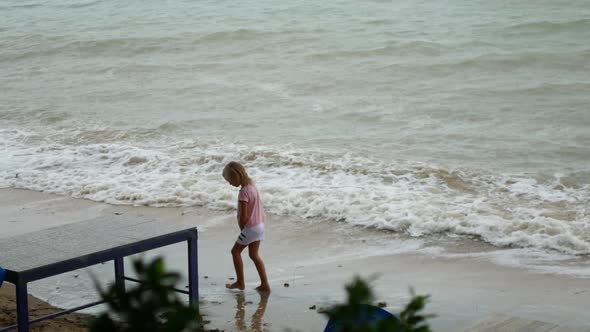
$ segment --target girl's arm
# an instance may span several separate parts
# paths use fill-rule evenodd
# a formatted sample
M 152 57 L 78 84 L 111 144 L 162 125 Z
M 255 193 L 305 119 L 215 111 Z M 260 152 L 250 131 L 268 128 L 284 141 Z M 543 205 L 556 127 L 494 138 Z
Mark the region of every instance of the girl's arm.
M 239 207 L 241 212 L 240 217 L 239 221 L 238 219 L 238 223 L 241 231 L 242 230 L 243 230 L 248 220 L 248 209 L 247 202 L 243 201 L 239 201 Z

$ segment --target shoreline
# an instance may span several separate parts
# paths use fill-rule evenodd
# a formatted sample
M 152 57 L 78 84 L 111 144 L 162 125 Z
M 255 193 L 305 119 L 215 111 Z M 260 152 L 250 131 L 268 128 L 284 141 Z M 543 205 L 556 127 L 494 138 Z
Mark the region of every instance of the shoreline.
M 484 255 L 459 254 L 446 257 L 437 254 L 436 250 L 443 240 L 435 239 L 418 239 L 336 223 L 316 223 L 269 216 L 266 239 L 261 249 L 273 291 L 266 301 L 253 290 L 258 281 L 253 265 L 245 255 L 246 292 L 227 291 L 223 286 L 234 274 L 229 251 L 237 233 L 234 212 L 212 211 L 201 208 L 161 208 L 118 206 L 20 189 L 0 189 L 0 227 L 6 230 L 1 236 L 6 237 L 67 223 L 120 213 L 132 218 L 155 217 L 172 222 L 198 226 L 199 232 L 199 259 L 201 306 L 207 320 L 212 321 L 208 327 L 229 331 L 241 331 L 245 325 L 254 330 L 281 331 L 287 328 L 304 331 L 322 330 L 327 320 L 311 307 L 322 308 L 343 300 L 344 286 L 355 275 L 366 277 L 377 276 L 372 283 L 377 301 L 387 303 L 386 311 L 399 312 L 410 296 L 410 286 L 419 294 L 431 294 L 431 300 L 424 311 L 438 315 L 429 323 L 434 331 L 458 331 L 466 328 L 490 314 L 498 313 L 574 327 L 590 326 L 590 319 L 585 313 L 585 305 L 590 302 L 590 284 L 587 279 L 565 275 L 535 272 L 525 268 L 496 265 Z M 112 265 L 106 264 L 32 283 L 30 293 L 58 307 L 67 307 L 91 300 L 96 296 L 89 273 L 108 283 L 112 277 Z M 164 255 L 168 268 L 184 273 L 186 254 L 184 247 L 169 246 L 145 256 Z M 469 253 L 469 242 L 457 241 L 453 247 L 457 252 Z M 487 246 L 480 244 L 479 252 L 485 252 Z

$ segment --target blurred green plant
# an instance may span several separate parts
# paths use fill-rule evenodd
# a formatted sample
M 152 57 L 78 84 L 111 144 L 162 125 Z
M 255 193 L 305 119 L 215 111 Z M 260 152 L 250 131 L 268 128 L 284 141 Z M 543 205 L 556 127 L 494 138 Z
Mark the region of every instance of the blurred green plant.
M 159 257 L 145 264 L 142 260 L 132 261 L 138 279 L 142 282 L 124 292 L 115 284 L 111 285 L 105 292 L 95 281 L 96 286 L 101 297 L 106 303 L 108 310 L 97 317 L 90 323 L 90 332 L 102 332 L 106 331 L 113 332 L 200 332 L 205 331 L 202 318 L 196 306 L 189 305 L 180 300 L 178 295 L 173 289 L 180 279 L 180 274 L 173 272 L 166 272 L 163 258 Z
M 347 301 L 343 304 L 336 305 L 323 312 L 334 324 L 330 331 L 335 332 L 431 332 L 426 320 L 435 316 L 420 313 L 424 308 L 429 296 L 417 296 L 412 292 L 412 297 L 410 301 L 398 315 L 394 315 L 376 320 L 367 318 L 373 316 L 373 311 L 381 309 L 372 305 L 374 298 L 373 292 L 368 283 L 368 282 L 359 277 L 355 277 L 352 282 L 346 285 Z

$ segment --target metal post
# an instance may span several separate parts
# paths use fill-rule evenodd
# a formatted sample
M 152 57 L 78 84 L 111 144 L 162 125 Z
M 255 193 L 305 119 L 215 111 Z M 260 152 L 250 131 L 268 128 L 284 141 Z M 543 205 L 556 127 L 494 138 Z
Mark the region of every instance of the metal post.
M 198 306 L 198 257 L 197 240 L 196 236 L 188 240 L 188 270 L 189 292 L 189 303 Z
M 29 323 L 28 300 L 27 283 L 19 279 L 17 282 L 16 287 L 17 314 L 17 318 L 18 332 L 29 332 Z
M 125 285 L 124 272 L 124 264 L 123 257 L 117 257 L 119 258 L 115 258 L 114 262 L 115 272 L 115 282 L 116 286 L 120 292 L 125 293 L 126 289 Z

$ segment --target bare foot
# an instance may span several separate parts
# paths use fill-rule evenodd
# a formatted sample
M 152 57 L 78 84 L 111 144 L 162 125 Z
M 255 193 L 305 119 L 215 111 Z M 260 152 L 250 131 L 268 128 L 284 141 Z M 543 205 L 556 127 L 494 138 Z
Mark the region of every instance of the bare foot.
M 227 289 L 235 289 L 244 290 L 245 287 L 244 284 L 239 283 L 237 282 L 233 282 L 235 283 L 225 285 Z
M 270 292 L 271 290 L 270 286 L 268 285 L 261 285 L 257 287 L 254 289 L 260 292 Z

